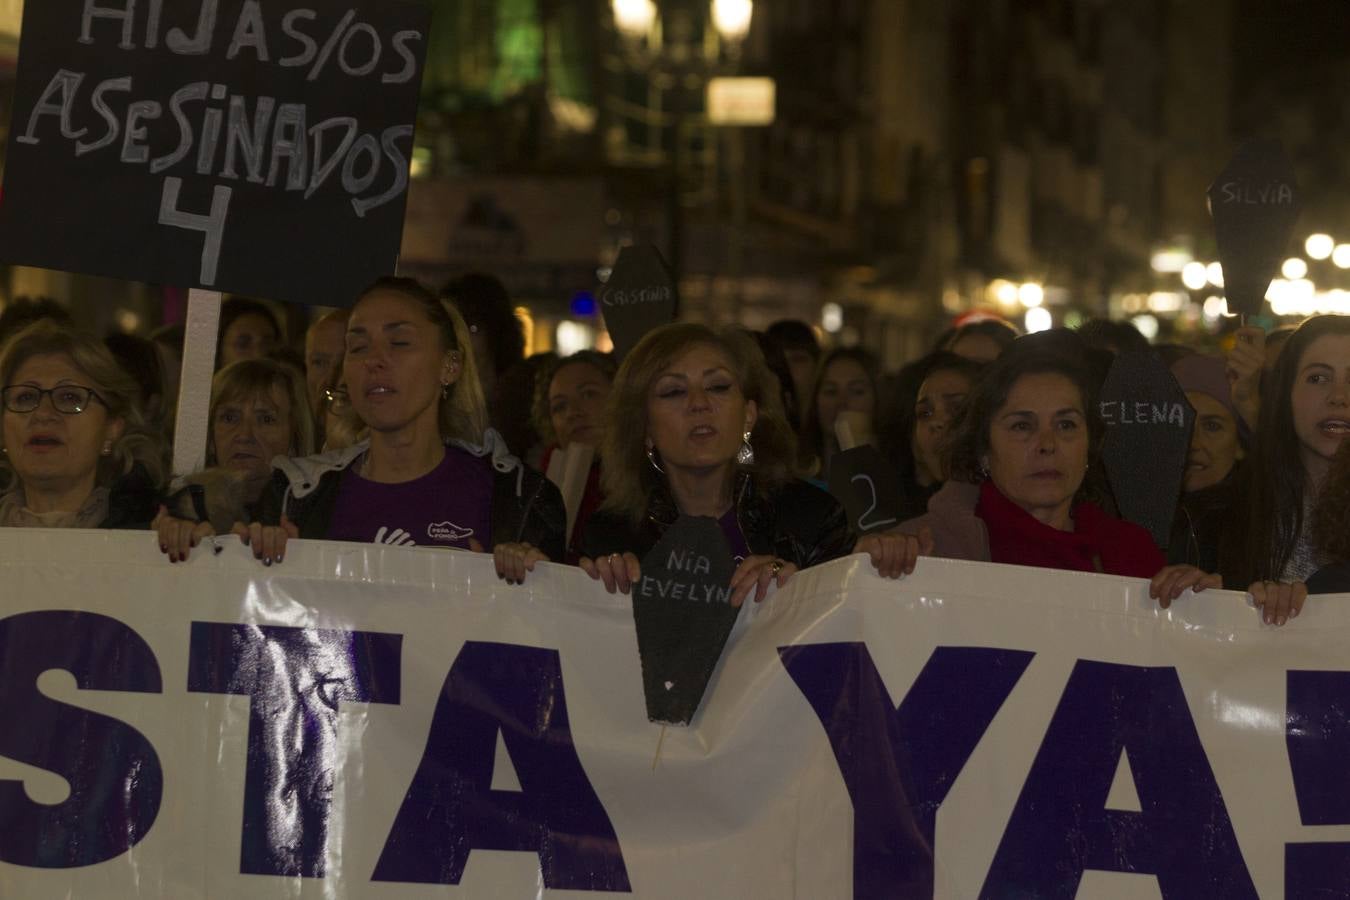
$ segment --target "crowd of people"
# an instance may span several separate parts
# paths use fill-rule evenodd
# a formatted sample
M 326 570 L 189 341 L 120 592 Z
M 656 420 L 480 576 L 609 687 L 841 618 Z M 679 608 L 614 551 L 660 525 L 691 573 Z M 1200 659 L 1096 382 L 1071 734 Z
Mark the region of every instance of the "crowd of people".
M 685 323 L 656 328 L 620 361 L 595 351 L 525 358 L 523 335 L 504 287 L 488 275 L 456 278 L 437 295 L 411 279 L 383 279 L 364 291 L 352 308 L 318 318 L 294 350 L 269 305 L 241 298 L 227 300 L 222 313 L 205 470 L 171 478 L 168 468 L 182 328 L 99 339 L 76 330 L 66 309 L 49 301 L 15 301 L 0 318 L 3 431 L 0 440 L 0 527 L 153 529 L 169 562 L 184 562 L 204 540 L 236 534 L 265 566 L 284 562 L 288 541 L 297 537 L 491 552 L 500 578 L 518 584 L 543 560 L 577 565 L 611 591 L 631 591 L 645 556 L 681 515 L 715 518 L 734 557 L 733 603 L 762 598 L 801 569 L 862 552 L 884 577 L 901 577 L 929 556 L 1141 577 L 1164 607 L 1187 590 L 1226 587 L 1251 592 L 1266 622 L 1284 625 L 1313 593 L 1350 592 L 1350 317 L 1316 316 L 1291 329 L 1240 328 L 1227 352 L 1149 343 L 1128 325 L 1103 321 L 1026 336 L 997 318 L 972 322 L 943 335 L 928 355 L 889 374 L 862 348 L 822 349 L 812 328 L 791 320 L 757 333 Z M 1115 354 L 1155 352 L 1171 369 L 1197 415 L 1177 513 L 1167 547 L 1120 515 L 1100 458 L 1105 431 L 1096 400 Z M 869 442 L 895 470 L 897 526 L 860 536 L 824 485 L 837 454 Z M 551 473 L 579 460 L 582 467 L 565 498 Z

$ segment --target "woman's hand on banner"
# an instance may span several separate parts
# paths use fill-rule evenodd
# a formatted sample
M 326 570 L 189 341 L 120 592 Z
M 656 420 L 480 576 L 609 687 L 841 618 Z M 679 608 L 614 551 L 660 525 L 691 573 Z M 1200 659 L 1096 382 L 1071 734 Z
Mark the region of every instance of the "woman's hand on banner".
M 1252 584 L 1248 590 L 1257 608 L 1261 610 L 1264 623 L 1282 626 L 1290 619 L 1298 616 L 1308 596 L 1306 584 L 1302 582 L 1289 582 L 1259 581 Z
M 298 527 L 283 515 L 279 526 L 265 526 L 257 522 L 249 524 L 236 523 L 231 532 L 240 537 L 241 541 L 252 549 L 254 556 L 268 566 L 283 562 L 287 541 L 299 537 Z
M 196 547 L 201 541 L 215 535 L 215 531 L 210 522 L 196 522 L 177 518 L 169 514 L 166 507 L 162 505 L 151 525 L 158 535 L 160 550 L 169 557 L 170 563 L 185 562 L 188 558 L 192 548 Z
M 637 557 L 631 552 L 611 554 L 593 559 L 584 557 L 579 560 L 579 566 L 593 579 L 602 581 L 607 591 L 612 594 L 617 591 L 625 594 L 629 593 L 633 585 L 641 579 L 641 565 Z
M 730 601 L 731 607 L 739 607 L 748 597 L 752 589 L 755 594 L 754 601 L 759 604 L 765 598 L 770 584 L 776 584 L 780 589 L 798 570 L 796 565 L 773 556 L 763 555 L 752 555 L 744 559 L 733 574 L 730 583 L 732 590 Z
M 539 549 L 528 543 L 507 543 L 494 546 L 492 553 L 498 577 L 510 584 L 523 584 L 527 572 L 532 572 L 537 562 L 548 562 L 550 558 Z M 470 537 L 470 550 L 477 553 L 485 552 L 481 543 Z
M 1222 589 L 1222 577 L 1216 574 L 1207 573 L 1193 565 L 1167 565 L 1153 577 L 1150 583 L 1150 597 L 1157 600 L 1161 608 L 1166 609 L 1189 588 L 1196 594 L 1208 588 Z
M 912 574 L 919 557 L 932 554 L 935 545 L 931 529 L 924 525 L 917 535 L 905 534 L 897 530 L 867 534 L 860 538 L 855 545 L 853 552 L 868 554 L 880 577 L 893 579 Z

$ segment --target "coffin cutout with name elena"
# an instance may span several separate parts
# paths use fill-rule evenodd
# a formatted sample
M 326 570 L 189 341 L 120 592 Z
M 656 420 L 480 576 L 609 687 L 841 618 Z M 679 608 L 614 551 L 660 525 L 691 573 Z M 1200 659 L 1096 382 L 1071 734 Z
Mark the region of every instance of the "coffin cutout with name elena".
M 735 568 L 730 545 L 715 518 L 682 516 L 671 526 L 642 562 L 642 577 L 633 587 L 633 608 L 649 721 L 665 724 L 689 725 L 696 713 L 740 611 L 731 605 L 729 583 Z
M 1154 352 L 1121 353 L 1115 360 L 1102 387 L 1098 408 L 1107 427 L 1103 459 L 1120 514 L 1126 519 L 1147 529 L 1159 547 L 1166 549 L 1181 491 L 1196 414 L 1172 373 Z

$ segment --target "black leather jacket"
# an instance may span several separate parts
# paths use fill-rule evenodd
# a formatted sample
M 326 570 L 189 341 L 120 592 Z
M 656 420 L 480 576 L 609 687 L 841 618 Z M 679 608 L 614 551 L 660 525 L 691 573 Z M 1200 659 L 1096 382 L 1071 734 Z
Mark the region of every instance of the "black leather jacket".
M 828 493 L 804 481 L 790 481 L 769 492 L 758 492 L 751 478 L 743 473 L 737 485 L 737 516 L 751 554 L 776 556 L 802 569 L 850 554 L 856 541 L 850 529 L 843 506 Z M 679 512 L 668 490 L 663 487 L 651 495 L 646 518 L 637 526 L 625 517 L 602 508 L 592 516 L 581 539 L 582 555 L 593 558 L 614 553 L 631 552 L 643 559 L 665 532 L 679 518 Z

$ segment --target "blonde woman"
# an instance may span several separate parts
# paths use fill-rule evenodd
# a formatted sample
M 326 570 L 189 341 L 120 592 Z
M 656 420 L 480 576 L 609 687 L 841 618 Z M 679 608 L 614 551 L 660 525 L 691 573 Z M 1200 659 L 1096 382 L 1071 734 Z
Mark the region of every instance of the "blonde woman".
M 0 388 L 3 398 L 3 424 L 0 457 L 0 527 L 147 528 L 154 515 L 166 471 L 167 453 L 163 438 L 146 426 L 139 410 L 137 384 L 117 363 L 101 342 L 50 321 L 39 321 L 13 336 L 0 351 Z
M 610 591 L 627 591 L 641 578 L 640 561 L 681 514 L 716 518 L 738 565 L 731 582 L 733 606 L 752 595 L 761 601 L 772 583 L 782 586 L 795 571 L 855 552 L 869 552 L 882 575 L 893 577 L 912 570 L 918 551 L 917 538 L 869 536 L 859 542 L 851 532 L 842 506 L 829 494 L 794 476 L 795 442 L 782 409 L 779 388 L 753 339 L 739 330 L 717 332 L 698 324 L 675 324 L 651 332 L 627 356 L 612 387 L 602 448 L 604 505 L 589 521 L 583 540 L 581 567 Z
M 558 489 L 511 454 L 495 431 L 489 429 L 467 328 L 458 313 L 410 279 L 383 279 L 365 291 L 355 304 L 348 324 L 343 372 L 352 411 L 365 425 L 367 438 L 343 450 L 317 456 L 281 460 L 263 499 L 260 520 L 236 530 L 264 564 L 281 563 L 288 537 L 491 550 L 502 578 L 517 583 L 540 561 L 563 558 L 565 515 Z
M 175 492 L 154 522 L 162 548 L 172 562 L 185 561 L 193 548 L 204 538 L 230 529 L 235 521 L 250 521 L 259 516 L 259 499 L 271 476 L 274 458 L 311 455 L 315 450 L 313 418 L 308 405 L 304 380 L 298 371 L 271 359 L 247 359 L 234 362 L 217 372 L 213 380 L 207 446 L 208 469 L 174 482 Z

